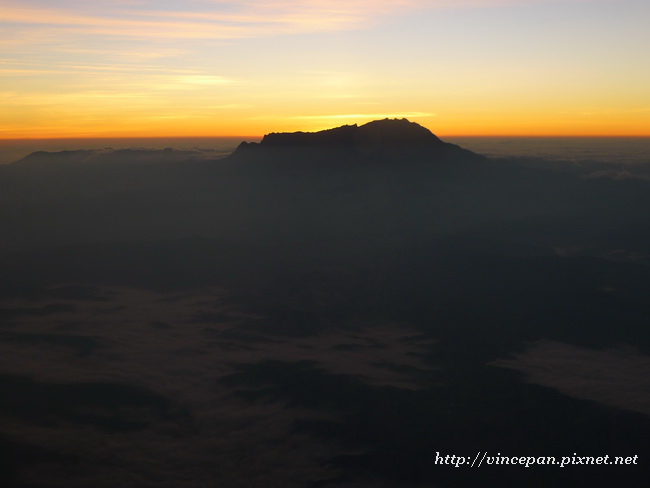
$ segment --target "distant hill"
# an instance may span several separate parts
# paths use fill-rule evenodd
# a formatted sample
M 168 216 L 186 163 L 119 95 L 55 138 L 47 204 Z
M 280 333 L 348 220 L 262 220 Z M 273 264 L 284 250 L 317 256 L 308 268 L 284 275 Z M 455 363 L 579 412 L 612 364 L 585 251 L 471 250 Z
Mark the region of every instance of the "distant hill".
M 112 165 L 121 164 L 125 165 L 144 164 L 150 164 L 159 165 L 163 163 L 171 163 L 192 160 L 206 160 L 214 155 L 198 150 L 178 150 L 170 148 L 164 149 L 114 149 L 66 150 L 58 152 L 36 151 L 17 161 L 5 166 L 10 169 L 4 171 L 12 171 L 18 168 L 30 167 L 31 169 L 46 170 L 60 170 L 68 167 L 72 168 L 87 165 Z

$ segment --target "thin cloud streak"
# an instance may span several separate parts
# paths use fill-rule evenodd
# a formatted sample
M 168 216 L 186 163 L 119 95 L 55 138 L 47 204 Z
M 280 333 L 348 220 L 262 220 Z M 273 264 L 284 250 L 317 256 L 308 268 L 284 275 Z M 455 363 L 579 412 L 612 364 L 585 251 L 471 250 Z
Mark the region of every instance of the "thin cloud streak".
M 59 35 L 99 35 L 126 38 L 189 39 L 231 39 L 354 29 L 373 24 L 382 19 L 419 10 L 430 10 L 438 8 L 482 8 L 531 3 L 535 0 L 439 1 L 409 0 L 394 1 L 380 0 L 365 0 L 354 2 L 335 0 L 308 1 L 295 0 L 280 2 L 258 1 L 247 1 L 236 3 L 236 9 L 223 10 L 223 2 L 200 2 L 202 11 L 131 10 L 123 8 L 88 8 L 84 2 L 75 10 L 34 6 L 28 3 L 0 2 L 4 14 L 1 23 L 25 26 L 48 26 Z M 198 4 L 195 2 L 186 2 L 185 7 Z M 561 0 L 545 0 L 555 3 Z

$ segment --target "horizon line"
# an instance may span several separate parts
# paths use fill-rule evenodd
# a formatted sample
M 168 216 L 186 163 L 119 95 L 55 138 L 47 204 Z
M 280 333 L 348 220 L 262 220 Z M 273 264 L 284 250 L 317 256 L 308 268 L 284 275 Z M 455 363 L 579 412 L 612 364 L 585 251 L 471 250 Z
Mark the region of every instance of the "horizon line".
M 181 135 L 177 136 L 171 135 L 76 135 L 51 136 L 7 137 L 0 136 L 0 141 L 17 141 L 68 140 L 72 139 L 81 140 L 101 139 L 105 140 L 114 139 L 220 139 L 261 139 L 272 131 L 267 133 L 258 135 Z M 571 134 L 558 134 L 554 133 L 546 134 L 533 133 L 529 134 L 489 134 L 481 133 L 469 134 L 465 133 L 455 134 L 448 134 L 431 132 L 438 137 L 497 138 L 650 138 L 650 133 L 646 134 Z M 320 131 L 287 131 L 286 133 L 304 132 L 307 133 Z

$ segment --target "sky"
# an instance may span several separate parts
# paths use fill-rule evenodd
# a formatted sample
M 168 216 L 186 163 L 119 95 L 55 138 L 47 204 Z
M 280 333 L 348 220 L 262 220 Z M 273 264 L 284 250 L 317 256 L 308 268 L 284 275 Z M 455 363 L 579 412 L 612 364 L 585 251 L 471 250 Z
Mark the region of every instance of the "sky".
M 315 130 L 385 118 L 408 118 L 441 135 L 631 135 L 650 136 L 650 2 L 643 0 L 243 0 L 235 2 L 210 0 L 0 0 L 0 139 L 75 137 L 259 136 L 269 132 Z

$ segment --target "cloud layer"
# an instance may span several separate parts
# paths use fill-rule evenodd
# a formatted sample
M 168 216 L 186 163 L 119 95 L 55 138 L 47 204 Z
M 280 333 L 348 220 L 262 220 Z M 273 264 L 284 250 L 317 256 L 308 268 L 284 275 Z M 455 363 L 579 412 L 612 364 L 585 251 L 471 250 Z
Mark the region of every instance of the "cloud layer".
M 595 401 L 604 404 L 650 415 L 650 357 L 629 349 L 615 348 L 597 350 L 549 341 L 538 341 L 530 346 L 526 352 L 513 355 L 512 359 L 495 360 L 494 365 L 513 369 L 524 373 L 528 381 L 555 389 L 569 396 Z

